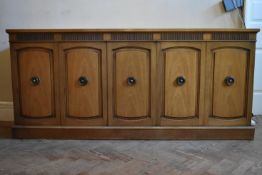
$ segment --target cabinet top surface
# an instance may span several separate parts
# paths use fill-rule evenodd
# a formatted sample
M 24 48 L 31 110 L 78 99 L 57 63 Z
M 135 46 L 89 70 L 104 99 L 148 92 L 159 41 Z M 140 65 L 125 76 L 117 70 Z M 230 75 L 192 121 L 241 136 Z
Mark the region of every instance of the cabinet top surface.
M 261 30 L 257 29 L 247 29 L 229 28 L 183 28 L 151 28 L 153 29 L 145 28 L 135 28 L 131 29 L 129 28 L 115 29 L 111 28 L 107 29 L 100 29 L 91 28 L 87 29 L 7 29 L 6 32 L 9 33 L 29 32 L 52 32 L 56 33 L 63 32 L 258 32 Z

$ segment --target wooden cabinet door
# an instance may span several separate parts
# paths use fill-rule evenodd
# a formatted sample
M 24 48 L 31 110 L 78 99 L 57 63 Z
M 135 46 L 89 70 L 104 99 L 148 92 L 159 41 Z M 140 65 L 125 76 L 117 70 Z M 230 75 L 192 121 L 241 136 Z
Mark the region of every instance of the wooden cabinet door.
M 108 110 L 109 114 L 109 125 L 134 126 L 151 125 L 155 125 L 155 89 L 156 83 L 155 79 L 156 53 L 156 46 L 154 43 L 123 42 L 119 43 L 108 43 L 108 94 L 109 106 Z
M 63 107 L 61 112 L 63 125 L 89 125 L 98 126 L 105 125 L 107 121 L 107 107 L 106 74 L 106 43 L 64 43 L 60 45 L 61 71 L 62 71 L 61 84 L 61 89 L 64 89 L 61 92 L 61 104 Z
M 56 80 L 57 80 L 57 50 L 55 45 L 46 43 L 47 44 L 39 44 L 35 43 L 33 44 L 16 44 L 12 45 L 12 61 L 13 91 L 15 110 L 15 120 L 16 124 L 27 125 L 46 125 L 59 124 L 60 121 L 59 116 L 58 92 Z
M 208 125 L 246 125 L 250 124 L 251 113 L 252 93 L 253 79 L 254 53 L 252 43 L 235 43 L 217 42 L 215 43 L 209 43 L 207 49 L 208 47 L 208 63 L 207 67 L 209 68 L 207 73 L 208 77 L 207 85 L 209 89 L 208 88 L 207 94 L 207 99 Z
M 161 99 L 159 105 L 161 110 L 159 115 L 160 117 L 158 122 L 163 126 L 186 125 L 186 126 L 195 125 L 200 125 L 203 123 L 204 95 L 203 91 L 204 86 L 205 52 L 205 43 L 199 42 L 191 43 L 193 42 L 161 42 L 159 52 L 160 53 L 159 68 L 160 77 L 159 79 Z

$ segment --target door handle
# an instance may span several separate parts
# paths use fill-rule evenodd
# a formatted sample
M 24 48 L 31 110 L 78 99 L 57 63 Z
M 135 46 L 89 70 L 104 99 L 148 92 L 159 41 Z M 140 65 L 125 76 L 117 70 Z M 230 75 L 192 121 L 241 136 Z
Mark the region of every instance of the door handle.
M 80 76 L 79 81 L 80 86 L 84 86 L 88 84 L 88 79 L 84 76 Z
M 230 76 L 226 76 L 228 77 L 225 77 L 224 82 L 226 86 L 232 86 L 233 85 L 235 81 L 234 77 Z
M 136 83 L 136 79 L 133 77 L 128 77 L 127 80 L 128 85 L 131 86 L 135 85 Z
M 179 86 L 181 86 L 185 84 L 186 80 L 183 76 L 178 76 L 176 79 L 176 84 Z
M 40 78 L 37 76 L 33 76 L 32 78 L 31 76 L 31 81 L 32 85 L 36 86 L 39 85 L 40 81 Z

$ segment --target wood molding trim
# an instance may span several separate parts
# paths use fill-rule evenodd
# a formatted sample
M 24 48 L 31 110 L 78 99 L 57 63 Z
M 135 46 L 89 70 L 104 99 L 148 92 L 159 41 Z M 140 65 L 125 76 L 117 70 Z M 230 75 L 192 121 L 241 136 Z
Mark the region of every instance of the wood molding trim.
M 76 127 L 44 127 L 22 126 L 13 126 L 13 134 L 14 138 L 33 139 L 98 139 L 127 139 L 148 140 L 146 139 L 163 140 L 175 139 L 180 140 L 210 140 L 208 139 L 220 140 L 237 139 L 242 140 L 253 140 L 254 136 L 255 128 L 250 126 L 242 127 L 167 127 L 163 128 L 159 127 Z
M 0 109 L 5 108 L 9 108 L 11 106 L 12 107 L 13 106 L 13 102 L 9 101 L 0 101 Z
M 30 29 L 7 29 L 6 32 L 10 34 L 9 38 L 10 42 L 33 42 L 31 41 L 39 42 L 37 41 L 46 42 L 53 42 L 76 41 L 255 41 L 257 37 L 253 34 L 259 31 L 259 29 L 194 29 Z

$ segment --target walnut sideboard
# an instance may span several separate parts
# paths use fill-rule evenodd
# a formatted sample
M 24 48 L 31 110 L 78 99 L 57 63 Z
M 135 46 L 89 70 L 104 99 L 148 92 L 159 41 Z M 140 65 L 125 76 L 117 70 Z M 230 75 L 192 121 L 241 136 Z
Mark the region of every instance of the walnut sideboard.
M 27 29 L 8 29 L 10 43 L 15 122 L 12 135 L 16 138 L 110 139 L 253 139 L 255 130 L 251 123 L 252 111 L 253 79 L 256 36 L 258 29 Z

